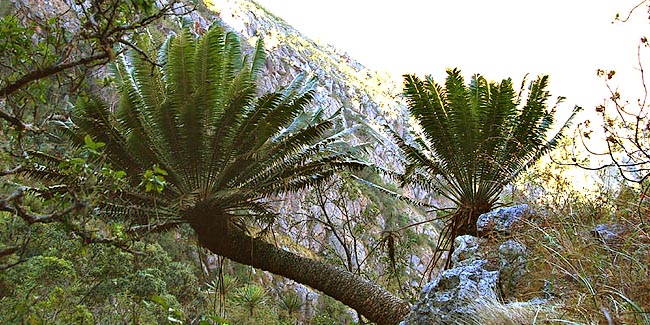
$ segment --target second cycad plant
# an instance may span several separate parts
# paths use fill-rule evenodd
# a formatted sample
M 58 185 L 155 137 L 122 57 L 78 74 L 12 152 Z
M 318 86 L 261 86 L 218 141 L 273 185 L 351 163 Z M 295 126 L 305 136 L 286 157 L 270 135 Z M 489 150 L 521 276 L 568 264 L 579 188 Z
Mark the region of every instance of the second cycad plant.
M 556 146 L 563 133 L 569 126 L 579 107 L 574 107 L 569 117 L 555 134 L 551 134 L 556 107 L 564 99 L 560 97 L 551 109 L 547 104 L 550 94 L 547 89 L 549 76 L 540 76 L 526 86 L 525 80 L 518 94 L 514 91 L 511 78 L 499 82 L 489 82 L 482 76 L 475 74 L 467 85 L 458 69 L 449 69 L 444 86 L 437 83 L 429 76 L 422 79 L 414 75 L 405 75 L 404 92 L 410 114 L 421 126 L 422 132 L 411 136 L 409 141 L 394 133 L 394 138 L 404 154 L 407 164 L 401 178 L 402 184 L 412 184 L 443 196 L 455 205 L 455 211 L 446 217 L 445 225 L 438 242 L 435 260 L 439 259 L 443 250 L 449 250 L 449 256 L 454 252 L 453 241 L 455 237 L 466 234 L 477 235 L 476 224 L 478 216 L 496 207 L 502 189 L 523 171 Z M 448 257 L 444 267 L 449 267 L 452 260 Z

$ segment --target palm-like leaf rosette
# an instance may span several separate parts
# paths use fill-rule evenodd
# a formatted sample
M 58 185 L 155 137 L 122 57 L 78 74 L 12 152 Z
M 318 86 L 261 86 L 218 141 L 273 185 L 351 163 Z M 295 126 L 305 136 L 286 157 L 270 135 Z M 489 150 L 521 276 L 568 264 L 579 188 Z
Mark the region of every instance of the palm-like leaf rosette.
M 147 171 L 152 171 L 164 185 L 159 187 L 160 192 L 119 193 L 119 199 L 104 203 L 103 212 L 120 216 L 127 215 L 138 223 L 150 223 L 154 215 L 164 223 L 189 221 L 193 226 L 208 222 L 205 218 L 240 219 L 245 216 L 274 217 L 263 198 L 299 190 L 318 183 L 344 168 L 361 168 L 365 164 L 352 158 L 350 146 L 344 145 L 345 131 L 334 134 L 336 115 L 325 118 L 323 110 L 307 111 L 315 95 L 315 80 L 301 73 L 288 86 L 258 97 L 257 79 L 266 61 L 262 43 L 258 42 L 251 57 L 244 56 L 238 36 L 218 26 L 214 26 L 197 39 L 186 26 L 178 35 L 170 37 L 162 47 L 158 57 L 161 67 L 155 66 L 135 53 L 119 62 L 113 70 L 120 89 L 121 97 L 115 114 L 111 113 L 107 104 L 95 98 L 80 101 L 77 106 L 75 123 L 81 130 L 76 135 L 90 134 L 94 140 L 106 143 L 105 154 L 114 167 L 125 170 L 133 185 L 139 184 Z
M 480 214 L 490 211 L 497 204 L 502 188 L 556 146 L 579 108 L 575 107 L 566 122 L 553 135 L 548 136 L 554 129 L 554 116 L 557 106 L 563 98 L 558 98 L 557 104 L 550 109 L 547 103 L 551 95 L 547 90 L 549 76 L 541 76 L 529 83 L 524 90 L 525 81 L 518 93 L 514 91 L 511 79 L 505 79 L 499 83 L 489 82 L 482 76 L 476 74 L 467 85 L 458 69 L 446 71 L 448 75 L 444 85 L 437 84 L 429 75 L 423 80 L 413 75 L 405 75 L 404 93 L 410 113 L 422 128 L 422 132 L 414 136 L 411 142 L 393 134 L 408 161 L 401 181 L 427 189 L 448 199 L 458 208 L 449 216 L 438 244 L 438 249 L 448 249 L 453 252 L 453 240 L 456 236 L 466 234 L 476 235 L 476 222 Z

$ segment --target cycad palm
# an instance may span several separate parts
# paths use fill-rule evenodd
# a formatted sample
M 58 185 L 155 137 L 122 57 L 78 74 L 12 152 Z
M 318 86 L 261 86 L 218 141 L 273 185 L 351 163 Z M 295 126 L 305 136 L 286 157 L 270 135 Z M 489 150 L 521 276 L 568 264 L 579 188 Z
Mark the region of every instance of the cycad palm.
M 134 55 L 130 63 L 119 64 L 116 73 L 121 86 L 121 97 L 115 122 L 106 105 L 95 99 L 78 104 L 75 123 L 96 140 L 105 142 L 107 152 L 113 163 L 135 177 L 140 177 L 144 171 L 155 165 L 166 171 L 166 186 L 160 195 L 138 196 L 138 205 L 130 207 L 137 210 L 155 206 L 158 215 L 179 216 L 188 221 L 202 223 L 204 214 L 196 209 L 209 208 L 213 219 L 215 215 L 225 220 L 244 215 L 267 216 L 271 213 L 260 200 L 266 196 L 294 191 L 319 182 L 343 167 L 361 167 L 347 153 L 336 150 L 336 137 L 324 139 L 324 134 L 334 127 L 334 119 L 323 119 L 321 114 L 308 114 L 303 111 L 314 95 L 314 80 L 300 75 L 287 87 L 257 99 L 256 78 L 265 61 L 261 43 L 257 46 L 251 65 L 242 56 L 239 41 L 233 33 L 224 33 L 218 28 L 212 28 L 203 38 L 195 39 L 186 28 L 178 36 L 170 38 L 159 54 L 164 68 L 152 69 L 151 64 Z
M 342 168 L 359 168 L 364 165 L 350 157 L 350 147 L 340 140 L 344 132 L 326 137 L 334 126 L 334 118 L 323 118 L 322 112 L 305 113 L 305 109 L 314 97 L 314 81 L 300 74 L 289 86 L 257 98 L 256 80 L 265 63 L 265 54 L 259 41 L 251 59 L 243 56 L 238 37 L 216 25 L 197 40 L 187 28 L 166 42 L 159 54 L 162 68 L 155 67 L 134 55 L 116 68 L 116 76 L 121 87 L 121 98 L 116 115 L 112 115 L 106 105 L 94 98 L 78 104 L 76 124 L 83 130 L 79 134 L 88 133 L 97 141 L 106 142 L 106 156 L 116 168 L 124 169 L 131 178 L 131 184 L 137 185 L 146 171 L 155 167 L 166 171 L 165 184 L 160 193 L 120 193 L 119 200 L 105 203 L 104 212 L 116 216 L 126 216 L 147 225 L 152 219 L 177 222 L 188 222 L 196 232 L 202 245 L 216 253 L 242 263 L 258 267 L 312 286 L 340 300 L 379 322 L 384 318 L 390 320 L 390 310 L 381 305 L 371 306 L 344 289 L 351 284 L 335 283 L 339 280 L 360 281 L 368 290 L 362 294 L 383 296 L 402 313 L 408 310 L 406 304 L 379 287 L 335 268 L 285 251 L 249 235 L 243 217 L 270 218 L 274 215 L 263 199 L 301 189 L 320 182 Z M 322 280 L 329 276 L 337 281 Z
M 449 217 L 437 248 L 449 248 L 453 253 L 453 240 L 456 236 L 466 234 L 476 235 L 476 223 L 479 215 L 489 211 L 495 207 L 503 188 L 522 172 L 555 146 L 577 111 L 577 106 L 567 121 L 552 138 L 547 136 L 553 127 L 555 108 L 549 109 L 547 102 L 550 96 L 547 90 L 548 76 L 541 76 L 529 83 L 528 90 L 515 93 L 511 79 L 505 79 L 501 83 L 489 82 L 480 75 L 473 76 L 470 83 L 466 84 L 458 69 L 446 71 L 448 75 L 444 87 L 428 76 L 423 80 L 413 75 L 406 75 L 404 92 L 410 113 L 419 123 L 422 128 L 422 136 L 416 136 L 412 142 L 396 137 L 398 144 L 405 154 L 408 164 L 402 181 L 412 183 L 440 194 L 454 203 L 457 208 Z M 527 98 L 522 98 L 527 92 Z

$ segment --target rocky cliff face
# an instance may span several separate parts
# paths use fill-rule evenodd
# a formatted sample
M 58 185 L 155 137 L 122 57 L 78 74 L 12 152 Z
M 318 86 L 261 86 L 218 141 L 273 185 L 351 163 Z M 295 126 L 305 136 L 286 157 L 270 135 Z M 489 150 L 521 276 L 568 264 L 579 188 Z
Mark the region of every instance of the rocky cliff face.
M 319 86 L 315 105 L 334 111 L 340 108 L 367 118 L 371 126 L 379 130 L 388 125 L 401 132 L 403 127 L 408 120 L 404 103 L 400 98 L 401 86 L 393 77 L 386 73 L 381 73 L 368 69 L 345 53 L 329 45 L 317 43 L 290 26 L 284 21 L 253 2 L 244 0 L 207 0 L 206 4 L 224 23 L 239 33 L 253 45 L 259 37 L 263 39 L 268 54 L 267 71 L 262 79 L 261 89 L 265 91 L 289 83 L 299 72 L 306 72 L 317 77 Z M 396 161 L 394 148 L 379 146 L 375 146 L 376 150 L 373 156 L 379 162 L 383 162 L 390 166 Z

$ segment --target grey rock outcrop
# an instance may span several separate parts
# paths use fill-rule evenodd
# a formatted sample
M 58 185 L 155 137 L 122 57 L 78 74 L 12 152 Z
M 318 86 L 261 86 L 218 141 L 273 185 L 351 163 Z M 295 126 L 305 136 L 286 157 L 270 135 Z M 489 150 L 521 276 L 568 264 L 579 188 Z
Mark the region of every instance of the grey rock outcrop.
M 531 208 L 526 204 L 509 207 L 502 207 L 480 215 L 477 222 L 477 230 L 479 234 L 486 234 L 491 232 L 506 233 L 506 234 L 511 233 L 511 229 L 523 221 L 526 217 L 532 213 Z
M 516 287 L 526 272 L 527 252 L 526 246 L 513 240 L 508 240 L 499 246 L 500 276 L 501 289 L 504 296 L 508 296 Z
M 486 239 L 466 235 L 455 238 L 455 250 L 452 256 L 453 268 L 442 271 L 436 279 L 425 286 L 411 312 L 400 324 L 405 325 L 434 324 L 458 324 L 459 320 L 477 319 L 478 308 L 482 305 L 488 305 L 497 302 L 499 289 L 506 295 L 514 289 L 525 274 L 526 270 L 527 248 L 522 244 L 513 240 L 507 240 L 498 247 L 499 264 L 491 267 L 483 252 L 485 251 L 481 246 L 487 243 Z M 480 234 L 486 235 L 491 233 L 508 234 L 514 232 L 514 227 L 521 223 L 532 212 L 526 204 L 498 209 L 480 216 L 477 225 Z M 536 299 L 533 304 L 538 304 Z
M 464 318 L 475 313 L 474 306 L 484 301 L 493 301 L 497 299 L 497 290 L 499 271 L 486 270 L 487 260 L 480 258 L 479 246 L 481 239 L 469 235 L 457 237 L 455 241 L 457 247 L 452 257 L 454 268 L 442 272 L 435 280 L 426 285 L 420 295 L 417 303 L 413 306 L 412 311 L 401 324 L 405 325 L 428 324 L 454 324 L 456 319 Z
M 600 239 L 607 244 L 611 244 L 621 239 L 621 236 L 624 232 L 624 228 L 617 224 L 597 224 L 591 231 L 592 235 L 597 238 Z
M 468 235 L 463 235 L 455 238 L 454 244 L 456 248 L 455 249 L 452 255 L 452 262 L 455 267 L 465 265 L 471 264 L 475 260 L 482 258 L 482 255 L 479 249 L 481 244 L 485 242 L 483 239 Z

